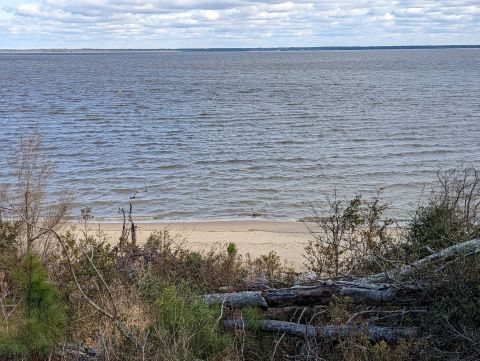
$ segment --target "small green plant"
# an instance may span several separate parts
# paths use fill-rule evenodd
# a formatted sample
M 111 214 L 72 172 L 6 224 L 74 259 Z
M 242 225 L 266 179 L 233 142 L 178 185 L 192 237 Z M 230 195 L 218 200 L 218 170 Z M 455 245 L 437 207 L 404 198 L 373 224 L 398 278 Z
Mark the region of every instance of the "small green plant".
M 24 357 L 38 355 L 44 355 L 52 350 L 55 344 L 65 331 L 67 322 L 66 307 L 60 293 L 53 284 L 49 282 L 47 274 L 43 266 L 36 256 L 28 253 L 22 260 L 17 268 L 11 273 L 13 293 L 9 300 L 18 304 L 18 309 L 15 313 L 0 329 L 0 357 Z
M 279 274 L 282 270 L 282 264 L 279 255 L 274 251 L 270 251 L 268 254 L 260 256 L 253 261 L 253 265 L 254 265 L 258 272 L 263 272 L 268 280 L 272 282 L 276 279 L 278 279 Z
M 260 322 L 263 318 L 261 313 L 259 309 L 254 307 L 248 307 L 242 310 L 242 316 L 247 323 L 248 323 L 249 329 L 250 330 L 255 333 L 259 331 L 260 327 Z
M 344 297 L 334 297 L 330 303 L 328 307 L 328 314 L 332 323 L 336 324 L 340 324 L 345 323 L 348 319 L 350 314 L 351 304 L 351 299 Z
M 238 251 L 237 245 L 234 243 L 229 243 L 227 247 L 227 254 L 231 257 L 233 257 L 237 255 Z
M 174 253 L 174 241 L 171 236 L 167 229 L 160 231 L 156 231 L 150 234 L 145 244 L 144 249 L 151 252 L 162 253 Z
M 206 306 L 204 302 L 198 297 L 190 293 L 187 287 L 179 286 L 180 287 L 169 286 L 164 289 L 154 303 L 153 308 L 155 319 L 155 331 L 157 336 L 169 351 L 171 359 L 191 359 L 200 358 L 207 359 L 213 357 L 232 345 L 232 339 L 227 335 L 219 330 L 220 325 L 219 322 L 220 310 Z

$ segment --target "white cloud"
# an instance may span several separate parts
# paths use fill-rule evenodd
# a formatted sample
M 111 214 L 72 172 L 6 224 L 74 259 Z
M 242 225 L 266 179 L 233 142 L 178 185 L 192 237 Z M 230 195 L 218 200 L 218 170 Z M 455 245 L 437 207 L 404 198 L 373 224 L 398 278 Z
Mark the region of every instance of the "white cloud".
M 0 10 L 0 47 L 20 48 L 36 47 L 177 47 L 242 46 L 310 46 L 335 45 L 394 45 L 416 43 L 480 43 L 480 4 L 476 0 L 342 0 L 329 2 L 316 0 L 161 0 L 33 0 L 7 0 L 7 5 Z
M 220 15 L 218 11 L 212 10 L 204 10 L 200 11 L 201 16 L 206 20 L 211 21 L 218 20 L 220 17 Z
M 26 16 L 33 16 L 40 15 L 40 8 L 38 4 L 26 3 L 27 4 L 22 4 L 17 7 L 17 12 L 19 15 Z

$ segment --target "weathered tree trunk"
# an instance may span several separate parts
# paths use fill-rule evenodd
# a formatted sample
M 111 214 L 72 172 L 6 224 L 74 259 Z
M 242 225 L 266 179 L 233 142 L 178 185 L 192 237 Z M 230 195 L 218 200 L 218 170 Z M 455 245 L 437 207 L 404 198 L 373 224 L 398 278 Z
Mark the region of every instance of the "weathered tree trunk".
M 220 293 L 210 294 L 204 295 L 204 301 L 207 305 L 220 304 L 227 307 L 238 308 L 253 307 L 257 307 L 266 309 L 270 306 L 266 302 L 262 294 L 262 291 L 243 291 L 245 292 L 224 293 Z
M 86 348 L 78 344 L 71 343 L 67 343 L 60 346 L 54 354 L 62 359 L 67 360 L 90 361 L 94 361 L 103 358 L 100 353 L 93 349 Z
M 444 249 L 436 253 L 432 254 L 413 263 L 399 268 L 362 278 L 358 281 L 366 283 L 384 283 L 389 282 L 414 275 L 417 272 L 431 265 L 441 263 L 462 255 L 472 255 L 480 253 L 480 238 L 460 243 Z
M 421 336 L 417 328 L 403 327 L 394 327 L 372 326 L 357 324 L 315 326 L 275 320 L 262 320 L 256 325 L 261 331 L 270 332 L 282 332 L 294 336 L 318 338 L 343 337 L 351 335 L 359 335 L 364 334 L 368 336 L 370 340 L 375 341 L 385 340 L 387 342 L 394 343 L 401 339 L 416 339 Z M 223 325 L 227 328 L 248 329 L 252 328 L 248 321 L 241 319 L 224 320 Z
M 340 281 L 323 281 L 314 286 L 299 286 L 288 288 L 275 290 L 253 291 L 233 293 L 225 293 L 209 294 L 204 296 L 204 301 L 210 305 L 218 303 L 228 307 L 237 308 L 241 308 L 251 306 L 263 308 L 276 307 L 323 305 L 328 305 L 333 297 L 350 297 L 354 304 L 377 305 L 409 305 L 418 301 L 423 290 L 421 287 L 397 287 L 393 285 L 381 284 L 380 285 L 354 282 Z
M 204 295 L 204 299 L 207 304 L 221 303 L 228 307 L 239 308 L 250 306 L 263 308 L 296 306 L 327 305 L 334 296 L 350 297 L 354 304 L 399 306 L 415 304 L 419 305 L 425 302 L 421 297 L 427 286 L 412 285 L 408 286 L 397 284 L 391 281 L 407 277 L 427 267 L 451 260 L 462 255 L 472 255 L 480 253 L 480 239 L 473 239 L 447 248 L 408 265 L 387 272 L 361 278 L 351 281 L 321 281 L 313 286 L 298 286 L 290 288 L 269 290 L 232 293 L 221 293 Z

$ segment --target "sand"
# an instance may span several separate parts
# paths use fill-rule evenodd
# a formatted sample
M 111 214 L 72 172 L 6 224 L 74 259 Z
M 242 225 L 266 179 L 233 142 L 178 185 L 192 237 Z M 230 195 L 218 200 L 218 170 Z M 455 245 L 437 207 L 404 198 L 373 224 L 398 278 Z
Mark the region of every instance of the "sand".
M 254 257 L 274 251 L 286 262 L 297 270 L 302 270 L 304 261 L 302 254 L 307 243 L 312 238 L 305 224 L 298 222 L 258 221 L 198 221 L 200 222 L 150 223 L 138 223 L 138 243 L 144 243 L 149 235 L 155 231 L 167 229 L 175 238 L 177 242 L 182 242 L 185 246 L 195 250 L 207 250 L 214 246 L 223 246 L 233 241 L 242 255 L 248 253 Z M 118 239 L 121 233 L 122 225 L 118 223 L 93 223 L 89 226 L 93 231 L 101 229 L 112 243 Z M 75 229 L 79 230 L 81 226 L 77 224 Z

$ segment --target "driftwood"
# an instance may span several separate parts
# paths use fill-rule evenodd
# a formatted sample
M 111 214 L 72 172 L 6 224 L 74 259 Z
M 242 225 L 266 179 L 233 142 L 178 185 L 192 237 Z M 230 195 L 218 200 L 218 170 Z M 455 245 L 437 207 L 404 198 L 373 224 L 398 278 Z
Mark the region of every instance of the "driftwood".
M 94 361 L 100 359 L 101 355 L 96 350 L 84 347 L 79 344 L 71 343 L 66 343 L 61 346 L 54 354 L 60 358 L 65 360 L 88 361 Z
M 460 243 L 444 249 L 436 253 L 434 253 L 411 264 L 385 272 L 361 278 L 360 281 L 366 283 L 380 283 L 391 282 L 396 279 L 405 278 L 411 276 L 415 273 L 432 265 L 449 261 L 450 260 L 463 255 L 474 255 L 480 253 L 480 238 Z
M 391 316 L 400 316 L 406 313 L 414 313 L 429 312 L 423 308 L 411 309 L 412 306 L 424 305 L 426 301 L 424 297 L 425 293 L 429 288 L 440 286 L 420 280 L 417 273 L 429 268 L 433 270 L 441 271 L 453 260 L 462 256 L 466 257 L 480 253 L 480 239 L 474 239 L 445 249 L 405 266 L 383 273 L 351 280 L 334 280 L 320 281 L 314 285 L 295 286 L 290 288 L 255 291 L 208 294 L 204 296 L 204 301 L 210 305 L 219 303 L 223 306 L 219 320 L 223 317 L 223 307 L 240 308 L 251 306 L 267 309 L 271 307 L 279 307 L 323 305 L 327 305 L 336 297 L 350 297 L 352 304 L 379 306 L 409 306 L 405 310 L 395 311 L 387 310 L 381 311 L 376 308 L 361 311 L 351 316 L 345 324 L 329 325 L 321 326 L 274 320 L 261 320 L 250 324 L 245 318 L 224 320 L 223 324 L 224 328 L 247 330 L 255 329 L 266 332 L 279 332 L 283 334 L 278 342 L 286 335 L 314 339 L 337 338 L 357 335 L 366 337 L 373 342 L 384 341 L 388 343 L 396 343 L 402 339 L 419 339 L 423 337 L 418 328 L 401 326 L 395 327 L 374 325 L 374 321 L 382 318 L 371 318 L 367 316 L 365 323 L 352 323 L 353 320 L 365 315 L 381 312 L 391 313 Z
M 384 284 L 373 284 L 343 281 L 323 281 L 314 286 L 298 286 L 290 288 L 259 291 L 252 291 L 233 293 L 223 293 L 209 294 L 204 296 L 204 301 L 209 305 L 219 303 L 227 307 L 240 308 L 252 306 L 262 308 L 297 306 L 328 305 L 333 297 L 350 297 L 353 304 L 378 305 L 409 305 L 415 302 L 420 302 L 423 289 L 415 286 L 408 286 L 398 287 L 394 285 Z
M 353 281 L 332 280 L 322 281 L 312 286 L 296 286 L 291 288 L 231 293 L 220 293 L 204 295 L 204 301 L 209 305 L 220 303 L 227 307 L 240 308 L 251 306 L 263 308 L 276 307 L 323 305 L 328 305 L 333 297 L 350 297 L 353 304 L 399 306 L 424 303 L 422 297 L 427 285 L 408 285 L 391 282 L 395 279 L 406 278 L 429 266 L 441 264 L 463 255 L 472 255 L 480 253 L 480 239 L 473 239 L 450 247 L 428 256 L 411 264 L 386 272 L 357 279 Z
M 367 335 L 371 341 L 377 341 L 383 340 L 389 343 L 394 343 L 401 339 L 415 339 L 420 338 L 420 334 L 417 328 L 405 327 L 390 327 L 355 324 L 316 326 L 306 325 L 297 323 L 273 320 L 262 320 L 254 325 L 263 332 L 280 332 L 294 336 L 318 338 L 345 337 L 351 335 Z M 234 320 L 224 320 L 223 324 L 225 328 L 248 329 L 254 328 L 245 319 L 236 319 Z

